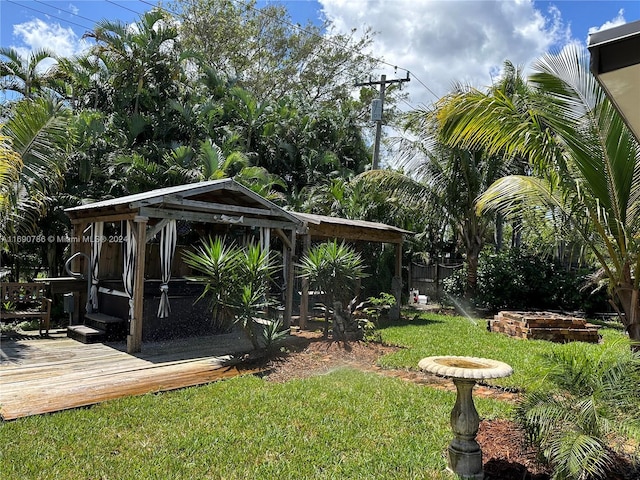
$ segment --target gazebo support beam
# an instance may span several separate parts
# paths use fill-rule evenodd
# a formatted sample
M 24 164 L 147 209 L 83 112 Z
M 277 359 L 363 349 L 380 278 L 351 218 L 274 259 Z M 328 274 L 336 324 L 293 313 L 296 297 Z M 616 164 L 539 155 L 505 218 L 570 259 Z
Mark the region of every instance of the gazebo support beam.
M 130 328 L 130 332 L 127 338 L 127 353 L 136 353 L 141 351 L 142 338 L 143 316 L 144 290 L 145 257 L 146 245 L 146 231 L 148 218 L 142 217 L 136 217 L 135 221 L 136 225 L 136 233 L 135 237 L 136 245 L 136 258 L 134 274 L 133 301 L 134 305 Z
M 70 266 L 72 271 L 86 275 L 88 270 L 87 259 L 90 254 L 90 245 L 85 240 L 84 230 L 87 228 L 88 222 L 84 221 L 72 224 L 72 238 L 79 240 L 70 243 L 71 255 L 80 252 L 85 255 L 80 255 L 73 260 Z M 72 324 L 81 324 L 84 317 L 85 307 L 88 300 L 87 295 L 87 288 L 78 290 L 78 295 L 74 295 L 74 311 L 72 315 Z
M 295 269 L 294 260 L 296 236 L 296 230 L 292 229 L 290 232 L 289 245 L 286 245 L 287 259 L 287 268 L 286 277 L 287 285 L 285 295 L 285 303 L 284 320 L 283 318 L 284 326 L 288 328 L 291 326 L 291 322 L 293 306 L 293 292 L 295 281 Z
M 396 300 L 396 304 L 391 309 L 389 315 L 391 321 L 398 321 L 400 318 L 400 311 L 402 287 L 402 243 L 395 243 L 395 269 L 394 276 L 392 280 L 392 293 Z
M 299 321 L 299 326 L 301 330 L 305 329 L 307 325 L 307 321 L 309 312 L 309 279 L 303 276 L 301 284 L 302 289 L 301 296 L 300 304 Z M 307 255 L 310 249 L 311 243 L 311 239 L 308 233 L 303 236 L 303 251 L 302 253 L 303 257 Z

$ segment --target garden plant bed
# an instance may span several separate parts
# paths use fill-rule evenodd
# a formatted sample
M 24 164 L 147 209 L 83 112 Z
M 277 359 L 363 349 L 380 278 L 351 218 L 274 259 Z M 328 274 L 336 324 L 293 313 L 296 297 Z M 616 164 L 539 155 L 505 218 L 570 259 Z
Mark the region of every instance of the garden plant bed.
M 417 371 L 381 368 L 376 363 L 380 356 L 397 351 L 400 347 L 371 342 L 337 342 L 322 337 L 321 333 L 301 332 L 296 335 L 296 340 L 288 348 L 287 353 L 270 360 L 264 378 L 270 381 L 282 383 L 294 379 L 298 379 L 325 374 L 340 367 L 350 367 L 394 377 L 434 388 L 456 391 L 451 380 Z M 481 421 L 478 437 L 484 455 L 483 459 L 488 480 L 511 480 L 515 479 L 546 480 L 550 478 L 545 467 L 536 462 L 535 454 L 524 447 L 524 435 L 513 422 L 506 420 Z M 475 396 L 485 396 L 507 401 L 517 401 L 518 394 L 491 387 L 478 385 L 473 392 Z
M 371 342 L 337 342 L 329 338 L 324 338 L 320 332 L 297 332 L 284 353 L 268 361 L 264 378 L 269 381 L 281 383 L 291 380 L 326 374 L 338 368 L 349 367 L 393 377 L 433 388 L 455 391 L 453 383 L 448 379 L 418 371 L 402 369 L 385 369 L 377 365 L 377 359 L 383 355 L 398 351 L 401 347 Z M 551 478 L 549 469 L 537 461 L 535 452 L 526 446 L 524 433 L 513 421 L 504 419 L 481 420 L 477 440 L 483 452 L 483 461 L 486 480 L 547 480 Z M 515 402 L 519 399 L 519 394 L 493 386 L 477 385 L 474 389 L 474 397 L 488 397 L 500 400 Z M 618 471 L 610 473 L 610 480 L 628 480 L 639 478 L 629 458 L 620 458 L 617 463 Z

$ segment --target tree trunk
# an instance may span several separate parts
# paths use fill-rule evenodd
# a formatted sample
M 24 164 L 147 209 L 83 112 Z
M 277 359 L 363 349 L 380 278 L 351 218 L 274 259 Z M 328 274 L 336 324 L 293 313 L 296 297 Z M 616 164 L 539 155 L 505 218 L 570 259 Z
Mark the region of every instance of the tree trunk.
M 495 245 L 495 252 L 497 253 L 501 251 L 503 247 L 504 241 L 504 232 L 503 234 L 504 226 L 504 220 L 503 215 L 499 212 L 497 212 L 495 218 L 495 233 L 494 237 Z
M 347 321 L 345 312 L 343 311 L 342 302 L 333 301 L 333 308 L 334 313 L 333 317 L 334 319 L 333 330 L 333 336 L 334 340 L 340 340 L 345 341 L 346 337 Z
M 511 247 L 518 249 L 521 247 L 521 229 L 522 223 L 520 219 L 515 219 L 512 224 L 512 232 Z
M 470 300 L 475 297 L 477 290 L 477 277 L 479 254 L 479 249 L 474 248 L 467 251 L 467 281 L 465 287 L 465 291 L 464 296 L 466 300 Z
M 632 282 L 626 282 L 623 284 L 619 284 L 614 291 L 614 296 L 618 301 L 624 313 L 624 317 L 622 318 L 622 322 L 625 327 L 630 339 L 633 343 L 631 347 L 633 351 L 640 351 L 640 305 L 639 303 L 640 293 L 638 289 L 634 288 Z
M 469 218 L 465 222 L 461 232 L 466 254 L 467 266 L 467 281 L 465 287 L 464 296 L 465 300 L 470 300 L 476 295 L 477 287 L 477 281 L 478 259 L 484 245 L 484 237 L 486 229 L 486 224 L 482 222 L 480 218 L 475 216 L 475 212 L 470 212 Z
M 328 338 L 329 334 L 330 316 L 330 310 L 329 306 L 331 301 L 332 301 L 331 297 L 329 295 L 325 295 L 324 310 L 324 330 L 323 334 L 324 338 Z

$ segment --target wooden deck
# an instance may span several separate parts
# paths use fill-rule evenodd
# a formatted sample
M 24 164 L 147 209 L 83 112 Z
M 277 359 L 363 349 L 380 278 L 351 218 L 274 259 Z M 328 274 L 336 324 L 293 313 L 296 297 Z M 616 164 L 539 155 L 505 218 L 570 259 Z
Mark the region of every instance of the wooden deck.
M 125 343 L 93 344 L 86 345 L 68 338 L 62 333 L 54 333 L 49 339 L 26 335 L 0 340 L 0 416 L 5 420 L 52 412 L 99 403 L 106 400 L 203 384 L 245 373 L 252 373 L 247 370 L 240 370 L 232 364 L 233 355 L 251 351 L 251 344 L 239 333 L 143 344 L 141 353 L 133 355 L 127 354 Z

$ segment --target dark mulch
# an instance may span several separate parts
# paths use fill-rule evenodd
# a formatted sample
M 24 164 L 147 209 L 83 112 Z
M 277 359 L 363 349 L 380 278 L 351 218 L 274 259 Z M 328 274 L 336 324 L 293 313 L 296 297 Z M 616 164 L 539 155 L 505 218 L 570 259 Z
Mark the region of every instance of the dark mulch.
M 485 475 L 487 480 L 548 480 L 550 471 L 536 460 L 536 452 L 526 447 L 524 433 L 514 422 L 507 420 L 483 420 L 480 424 L 477 440 L 482 450 Z

